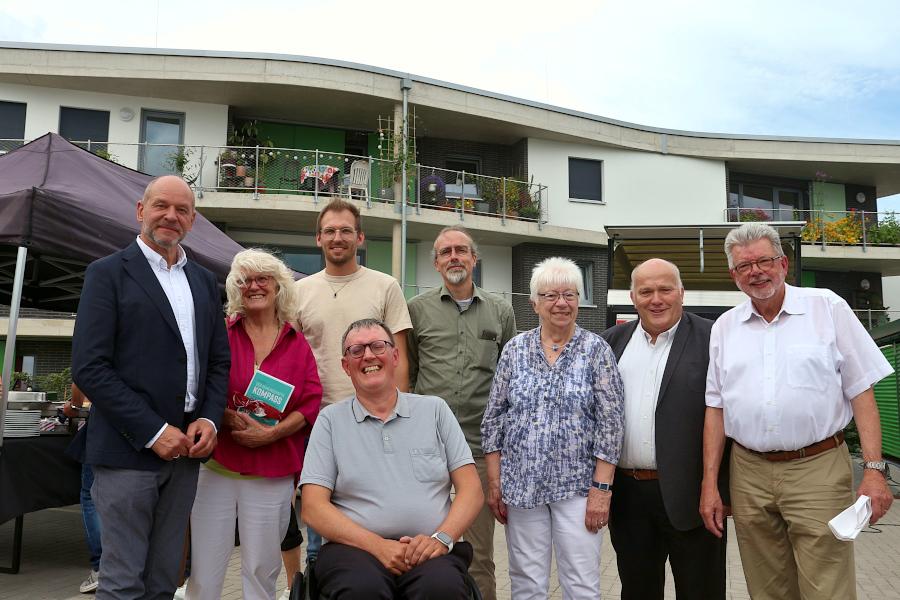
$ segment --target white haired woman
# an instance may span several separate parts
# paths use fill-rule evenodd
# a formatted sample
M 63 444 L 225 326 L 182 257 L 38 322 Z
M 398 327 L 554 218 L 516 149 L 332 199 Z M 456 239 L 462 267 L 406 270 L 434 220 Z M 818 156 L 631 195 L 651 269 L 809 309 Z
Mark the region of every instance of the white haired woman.
M 297 299 L 292 273 L 282 261 L 264 250 L 252 249 L 237 253 L 226 281 L 226 321 L 232 358 L 229 381 L 228 402 L 218 436 L 218 444 L 210 460 L 201 469 L 191 520 L 192 550 L 187 596 L 191 600 L 219 600 L 229 558 L 233 548 L 234 522 L 237 517 L 241 542 L 243 599 L 274 600 L 281 563 L 280 543 L 287 532 L 291 503 L 304 458 L 305 440 L 320 409 L 321 386 L 312 350 L 296 325 Z
M 532 306 L 539 317 L 539 326 L 512 339 L 503 349 L 482 423 L 482 444 L 488 470 L 488 503 L 498 521 L 506 524 L 512 598 L 519 600 L 545 599 L 548 593 L 551 553 L 555 549 L 559 580 L 565 599 L 598 598 L 600 593 L 600 553 L 603 527 L 607 524 L 615 465 L 620 455 L 624 428 L 624 393 L 614 354 L 603 338 L 576 325 L 579 301 L 583 294 L 581 271 L 571 260 L 555 257 L 544 260 L 534 268 L 530 285 Z

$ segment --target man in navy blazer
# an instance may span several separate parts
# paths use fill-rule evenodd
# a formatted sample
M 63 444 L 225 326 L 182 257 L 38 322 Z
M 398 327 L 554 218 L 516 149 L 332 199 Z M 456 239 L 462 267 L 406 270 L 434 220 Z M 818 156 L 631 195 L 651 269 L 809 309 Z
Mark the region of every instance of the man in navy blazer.
M 609 523 L 611 540 L 615 549 L 624 600 L 663 600 L 667 557 L 671 565 L 678 599 L 716 600 L 725 598 L 725 542 L 705 530 L 699 511 L 706 379 L 711 321 L 683 311 L 684 290 L 677 266 L 663 259 L 651 259 L 637 266 L 632 273 L 631 297 L 640 319 L 610 328 L 602 334 L 614 351 L 625 388 L 625 432 L 623 449 L 616 473 Z M 724 494 L 727 490 L 727 474 L 723 471 L 718 485 Z
M 73 336 L 73 380 L 93 403 L 87 427 L 75 442 L 83 461 L 93 466 L 95 477 L 92 494 L 103 527 L 98 599 L 171 599 L 175 592 L 187 525 L 195 493 L 200 459 L 208 457 L 216 445 L 216 431 L 224 410 L 230 359 L 220 297 L 213 273 L 187 259 L 180 242 L 191 229 L 195 216 L 193 193 L 183 180 L 172 175 L 152 180 L 136 208 L 142 232 L 131 246 L 93 263 L 87 269 Z

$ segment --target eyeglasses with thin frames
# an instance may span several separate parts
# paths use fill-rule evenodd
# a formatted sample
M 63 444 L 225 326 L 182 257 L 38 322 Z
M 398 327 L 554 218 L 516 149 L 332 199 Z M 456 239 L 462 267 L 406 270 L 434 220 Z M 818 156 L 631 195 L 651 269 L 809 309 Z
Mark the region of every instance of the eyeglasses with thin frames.
M 447 258 L 455 251 L 456 255 L 461 256 L 467 256 L 471 253 L 469 246 L 458 245 L 460 246 L 449 246 L 440 248 L 436 253 L 439 257 L 443 258 Z
M 383 340 L 376 340 L 365 344 L 355 344 L 347 347 L 344 352 L 344 355 L 350 355 L 352 358 L 357 359 L 363 357 L 367 348 L 376 356 L 384 354 L 388 346 L 393 348 L 394 344 L 389 341 Z
M 356 233 L 355 229 L 348 227 L 339 228 L 339 229 L 329 227 L 321 230 L 320 234 L 323 239 L 332 239 L 339 235 L 342 238 L 348 238 L 353 237 Z
M 557 302 L 560 297 L 563 297 L 566 302 L 571 304 L 577 301 L 579 296 L 578 292 L 572 291 L 561 292 L 552 291 L 550 292 L 538 293 L 537 296 L 545 302 L 551 304 Z
M 755 261 L 747 261 L 734 266 L 732 270 L 741 275 L 745 275 L 751 272 L 753 265 L 757 266 L 762 271 L 768 271 L 773 268 L 775 261 L 781 259 L 785 255 L 780 255 L 778 256 L 761 258 Z
M 245 289 L 251 287 L 254 282 L 255 282 L 257 286 L 262 288 L 267 287 L 272 282 L 274 278 L 268 275 L 261 275 L 253 277 L 248 277 L 238 281 L 238 286 Z

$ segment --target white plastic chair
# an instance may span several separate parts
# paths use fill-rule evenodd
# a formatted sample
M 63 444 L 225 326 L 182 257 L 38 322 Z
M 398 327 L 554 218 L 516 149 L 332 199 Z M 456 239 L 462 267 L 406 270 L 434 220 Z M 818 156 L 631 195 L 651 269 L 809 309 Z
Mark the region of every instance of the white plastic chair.
M 370 168 L 369 162 L 365 160 L 356 160 L 351 163 L 349 175 L 344 177 L 341 186 L 341 196 L 345 195 L 349 198 L 352 198 L 353 190 L 357 190 L 360 194 L 362 198 L 368 201 L 369 197 L 368 186 L 369 186 Z

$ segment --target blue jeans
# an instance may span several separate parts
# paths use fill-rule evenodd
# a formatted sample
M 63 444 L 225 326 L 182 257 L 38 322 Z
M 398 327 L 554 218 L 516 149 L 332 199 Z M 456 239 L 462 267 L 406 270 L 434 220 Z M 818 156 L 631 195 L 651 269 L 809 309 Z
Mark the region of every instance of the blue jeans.
M 102 553 L 101 538 L 101 527 L 99 517 L 96 511 L 91 494 L 91 488 L 94 479 L 92 467 L 88 464 L 82 464 L 80 499 L 83 521 L 92 569 L 98 572 Z
M 316 560 L 317 556 L 322 545 L 322 537 L 310 527 L 307 526 L 307 538 L 306 561 L 308 565 L 312 561 Z

